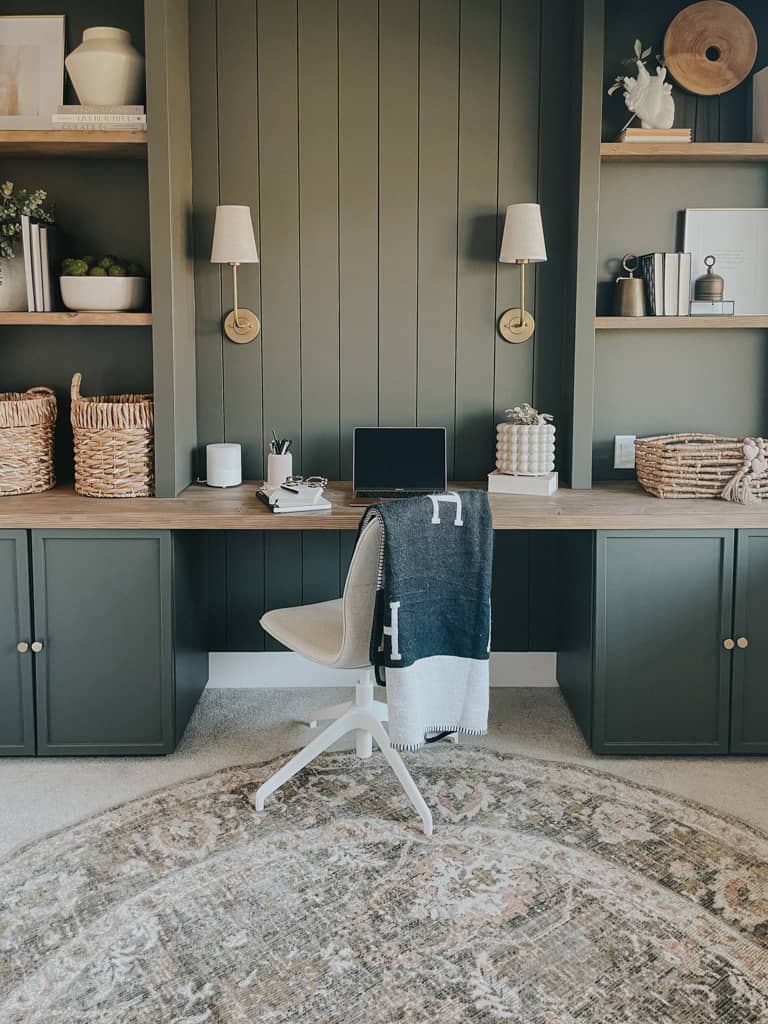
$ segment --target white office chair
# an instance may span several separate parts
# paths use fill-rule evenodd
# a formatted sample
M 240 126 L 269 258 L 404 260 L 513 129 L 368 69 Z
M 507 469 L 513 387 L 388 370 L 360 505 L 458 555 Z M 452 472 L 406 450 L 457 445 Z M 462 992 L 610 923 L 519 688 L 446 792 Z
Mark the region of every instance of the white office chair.
M 263 810 L 265 799 L 335 742 L 352 730 L 357 730 L 356 751 L 359 758 L 369 758 L 372 753 L 372 740 L 375 740 L 422 820 L 425 834 L 432 835 L 432 815 L 397 751 L 392 748 L 382 723 L 388 721 L 387 704 L 374 698 L 375 677 L 369 654 L 381 540 L 381 525 L 373 520 L 362 531 L 352 557 L 342 599 L 267 612 L 260 620 L 263 628 L 282 644 L 312 661 L 340 669 L 360 669 L 354 701 L 326 708 L 310 724 L 335 719 L 327 728 L 269 778 L 255 793 L 254 803 L 257 810 Z

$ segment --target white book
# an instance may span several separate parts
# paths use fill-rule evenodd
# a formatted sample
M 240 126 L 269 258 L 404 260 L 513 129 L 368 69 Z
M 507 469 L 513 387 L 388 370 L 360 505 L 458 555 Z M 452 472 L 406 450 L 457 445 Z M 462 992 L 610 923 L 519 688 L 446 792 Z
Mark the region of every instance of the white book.
M 96 114 L 84 113 L 68 114 L 53 114 L 51 118 L 53 124 L 98 124 L 102 123 L 117 124 L 146 124 L 146 114 L 120 114 L 112 113 Z
M 684 252 L 680 254 L 679 281 L 679 296 L 678 301 L 679 309 L 678 311 L 679 315 L 689 315 L 689 307 L 691 298 L 692 286 L 692 254 L 689 252 Z
M 663 316 L 677 316 L 679 312 L 679 287 L 680 259 L 678 253 L 664 253 L 663 265 L 664 269 L 664 295 Z
M 65 104 L 57 106 L 56 114 L 85 114 L 89 113 L 96 114 L 145 114 L 145 109 L 143 105 L 86 105 Z
M 492 493 L 543 496 L 550 496 L 558 490 L 558 474 L 555 470 L 543 476 L 535 477 L 505 474 L 495 470 L 488 474 L 488 492 Z
M 752 76 L 752 95 L 753 101 L 752 142 L 768 142 L 768 68 L 764 68 Z
M 42 269 L 42 296 L 43 300 L 42 311 L 47 312 L 52 312 L 52 295 L 50 265 L 49 240 L 49 229 L 41 226 L 40 231 L 41 265 Z
M 42 266 L 40 236 L 40 228 L 39 224 L 33 222 L 31 225 L 31 241 L 33 288 L 34 296 L 34 312 L 44 312 L 43 301 Z
M 22 247 L 26 280 L 27 300 L 28 312 L 35 312 L 34 290 L 32 268 L 31 225 L 29 216 L 25 215 L 21 215 L 20 220 L 22 232 Z

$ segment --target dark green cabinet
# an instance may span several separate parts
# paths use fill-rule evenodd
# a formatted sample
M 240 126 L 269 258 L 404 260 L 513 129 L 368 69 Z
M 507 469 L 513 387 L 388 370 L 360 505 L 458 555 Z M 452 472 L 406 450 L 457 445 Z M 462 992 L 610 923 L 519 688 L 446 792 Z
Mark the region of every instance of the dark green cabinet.
M 768 751 L 768 640 L 759 625 L 768 597 L 768 531 L 697 530 L 688 532 L 655 530 L 567 534 L 563 539 L 564 598 L 558 659 L 558 681 L 593 751 L 605 754 L 719 754 Z
M 731 750 L 736 753 L 749 754 L 768 754 L 768 627 L 765 622 L 768 611 L 768 530 L 740 530 L 738 533 L 734 623 L 732 637 L 737 644 L 732 653 L 733 672 L 731 728 Z
M 31 644 L 31 613 L 29 579 L 28 538 L 25 531 L 0 531 L 0 755 L 35 754 L 33 675 L 30 655 L 18 651 L 18 644 Z
M 12 734 L 3 738 L 6 753 L 13 740 L 24 747 L 19 752 L 47 755 L 163 754 L 174 750 L 207 679 L 208 641 L 206 623 L 207 538 L 200 534 L 144 531 L 35 530 L 31 532 L 31 564 L 27 563 L 27 536 L 23 532 L 0 543 L 0 558 L 11 559 L 10 541 L 15 544 L 17 569 L 12 589 L 3 572 L 3 604 L 7 603 L 17 623 L 12 628 L 2 627 L 4 681 L 6 650 L 12 642 L 15 661 L 3 692 L 3 710 L 15 686 L 27 715 L 17 710 Z M 28 652 L 16 651 L 17 637 L 35 642 Z M 35 713 L 32 727 L 33 692 Z

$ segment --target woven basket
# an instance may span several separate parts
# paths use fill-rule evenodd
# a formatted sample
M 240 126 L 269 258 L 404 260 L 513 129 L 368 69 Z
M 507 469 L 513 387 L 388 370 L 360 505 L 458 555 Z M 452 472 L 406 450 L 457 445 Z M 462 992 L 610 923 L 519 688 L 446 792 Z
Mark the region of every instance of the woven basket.
M 0 495 L 34 493 L 48 490 L 55 485 L 53 457 L 53 438 L 57 412 L 57 405 L 54 393 L 49 388 L 37 387 L 22 393 L 0 393 Z
M 150 496 L 154 495 L 154 463 L 153 400 L 151 395 L 113 395 L 84 398 L 80 393 L 81 373 L 74 373 L 71 387 L 71 419 L 74 437 L 75 471 L 75 491 L 84 496 L 120 498 Z
M 744 449 L 753 439 L 730 438 L 704 434 L 675 434 L 639 439 L 635 442 L 637 475 L 640 483 L 646 491 L 659 498 L 724 498 L 744 503 L 768 496 L 768 473 L 756 471 Z M 763 440 L 758 438 L 752 447 L 765 446 Z

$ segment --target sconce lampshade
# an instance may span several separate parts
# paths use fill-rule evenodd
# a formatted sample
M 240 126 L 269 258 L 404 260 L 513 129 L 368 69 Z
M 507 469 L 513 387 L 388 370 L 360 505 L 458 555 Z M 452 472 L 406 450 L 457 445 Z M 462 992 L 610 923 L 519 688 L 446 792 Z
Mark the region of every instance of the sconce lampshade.
M 499 260 L 504 263 L 514 263 L 525 260 L 529 262 L 543 262 L 547 259 L 540 206 L 534 203 L 522 203 L 507 206 Z
M 258 263 L 259 259 L 256 246 L 250 208 L 243 205 L 218 205 L 216 209 L 215 223 L 210 260 L 211 263 Z

